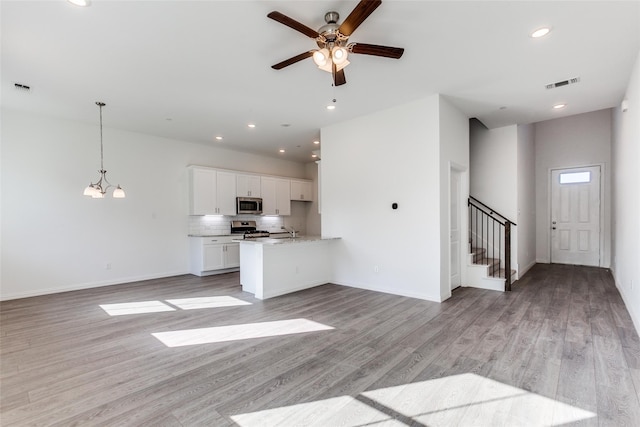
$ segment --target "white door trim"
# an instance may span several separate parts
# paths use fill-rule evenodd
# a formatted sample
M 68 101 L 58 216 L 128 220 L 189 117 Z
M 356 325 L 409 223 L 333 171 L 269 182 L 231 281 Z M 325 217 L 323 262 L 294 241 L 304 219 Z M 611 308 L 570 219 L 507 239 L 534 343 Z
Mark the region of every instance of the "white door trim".
M 448 194 L 447 192 L 448 207 L 447 211 L 449 214 L 447 218 L 447 234 L 448 236 L 451 228 L 451 214 L 450 210 L 451 206 L 451 173 L 458 173 L 460 186 L 458 206 L 459 211 L 460 231 L 460 250 L 459 255 L 460 267 L 460 282 L 463 287 L 467 282 L 467 269 L 465 260 L 469 253 L 468 242 L 469 235 L 468 222 L 468 210 L 467 206 L 469 194 L 469 171 L 468 167 L 449 160 L 448 180 L 447 183 Z M 448 250 L 447 257 L 449 260 L 447 274 L 447 278 L 449 295 L 445 299 L 451 296 L 451 288 L 450 265 L 451 261 L 450 256 L 451 250 L 450 239 L 447 245 Z

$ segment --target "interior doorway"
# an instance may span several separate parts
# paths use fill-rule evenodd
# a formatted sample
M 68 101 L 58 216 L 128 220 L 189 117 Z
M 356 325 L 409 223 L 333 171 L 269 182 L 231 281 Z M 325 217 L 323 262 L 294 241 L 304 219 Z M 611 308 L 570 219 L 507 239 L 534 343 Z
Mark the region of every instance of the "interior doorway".
M 589 166 L 576 168 L 556 169 L 551 170 L 551 231 L 551 263 L 593 266 L 600 266 L 600 166 Z

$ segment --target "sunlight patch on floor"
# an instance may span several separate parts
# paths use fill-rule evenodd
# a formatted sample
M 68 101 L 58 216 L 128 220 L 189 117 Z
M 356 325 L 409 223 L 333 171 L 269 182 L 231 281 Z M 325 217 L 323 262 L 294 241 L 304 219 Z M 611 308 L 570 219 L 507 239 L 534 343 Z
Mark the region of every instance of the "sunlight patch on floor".
M 368 426 L 392 426 L 421 425 L 433 427 L 442 426 L 557 426 L 589 419 L 597 415 L 591 412 L 471 373 L 465 373 L 441 378 L 363 392 L 356 397 L 342 396 L 311 402 L 231 416 L 232 420 L 242 427 L 287 425 L 308 426 L 340 425 L 345 427 Z
M 161 312 L 175 311 L 176 309 L 159 301 L 140 301 L 138 302 L 107 304 L 103 304 L 99 305 L 105 312 L 111 316 L 148 313 Z
M 208 308 L 214 308 L 246 305 L 250 305 L 252 303 L 229 296 L 212 296 L 210 297 L 184 298 L 185 299 L 168 299 L 167 302 L 181 309 L 186 310 Z
M 142 301 L 125 303 L 107 304 L 98 305 L 107 313 L 112 316 L 161 312 L 174 311 L 178 309 L 187 310 L 209 308 L 217 308 L 248 305 L 252 305 L 252 303 L 229 296 L 211 296 L 207 297 L 200 297 L 165 300 L 169 305 L 161 301 Z
M 306 319 L 290 319 L 288 320 L 243 324 L 185 330 L 152 333 L 153 336 L 162 342 L 168 347 L 175 347 L 202 344 L 232 341 L 285 335 L 320 331 L 331 330 L 335 328 Z

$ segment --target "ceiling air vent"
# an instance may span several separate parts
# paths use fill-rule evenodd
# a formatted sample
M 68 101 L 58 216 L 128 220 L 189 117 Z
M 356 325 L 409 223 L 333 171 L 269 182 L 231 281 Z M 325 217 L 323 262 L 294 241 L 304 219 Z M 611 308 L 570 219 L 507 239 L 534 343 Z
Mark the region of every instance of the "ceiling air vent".
M 573 78 L 566 80 L 557 82 L 545 85 L 546 89 L 551 89 L 577 83 L 580 81 L 580 77 L 575 77 L 577 78 Z
M 31 90 L 30 86 L 24 84 L 18 83 L 14 83 L 14 88 L 22 92 L 29 93 Z

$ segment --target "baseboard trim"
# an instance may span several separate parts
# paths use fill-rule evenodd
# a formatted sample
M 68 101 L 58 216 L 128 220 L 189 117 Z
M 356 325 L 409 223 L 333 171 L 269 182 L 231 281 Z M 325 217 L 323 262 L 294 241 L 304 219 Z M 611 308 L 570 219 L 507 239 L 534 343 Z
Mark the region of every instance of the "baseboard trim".
M 618 281 L 615 275 L 614 270 L 610 270 L 612 273 L 614 280 L 614 282 L 622 298 L 626 308 L 629 313 L 636 330 L 636 331 L 640 336 L 640 313 L 635 312 L 633 306 L 628 299 L 625 292 L 623 287 Z
M 538 262 L 534 260 L 524 268 L 523 269 L 518 271 L 518 279 L 522 278 L 526 273 L 529 270 L 535 265 L 538 263 Z
M 125 277 L 113 280 L 89 282 L 63 287 L 43 289 L 35 291 L 11 294 L 7 295 L 0 295 L 0 301 L 5 301 L 17 299 L 48 295 L 67 292 L 94 288 L 124 284 L 148 280 L 158 279 L 186 274 L 190 274 L 189 271 L 176 271 L 157 274 Z
M 428 295 L 417 293 L 405 292 L 383 288 L 344 282 L 332 280 L 331 283 L 343 286 L 378 292 L 407 297 L 419 299 L 428 301 L 441 303 L 442 301 L 438 298 Z

